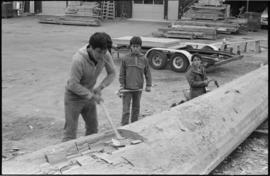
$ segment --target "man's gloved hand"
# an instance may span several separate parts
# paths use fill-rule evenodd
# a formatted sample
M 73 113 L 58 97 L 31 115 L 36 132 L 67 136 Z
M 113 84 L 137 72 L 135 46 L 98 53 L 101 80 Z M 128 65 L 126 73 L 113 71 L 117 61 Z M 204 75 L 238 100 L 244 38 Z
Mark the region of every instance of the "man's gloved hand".
M 151 86 L 146 86 L 145 91 L 147 92 L 151 92 Z

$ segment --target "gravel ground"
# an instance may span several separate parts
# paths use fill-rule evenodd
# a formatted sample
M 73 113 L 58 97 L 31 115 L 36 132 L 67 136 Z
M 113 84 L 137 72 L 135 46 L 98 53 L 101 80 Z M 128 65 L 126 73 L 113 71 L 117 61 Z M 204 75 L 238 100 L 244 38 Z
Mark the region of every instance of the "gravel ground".
M 129 35 L 151 36 L 151 33 L 167 25 L 163 23 L 135 22 L 124 21 L 110 22 L 103 23 L 101 27 L 86 27 L 43 24 L 38 23 L 37 17 L 17 17 L 19 18 L 2 19 L 2 138 L 2 161 L 35 151 L 47 146 L 60 143 L 62 137 L 64 122 L 64 107 L 63 102 L 64 88 L 69 71 L 71 61 L 71 57 L 75 51 L 88 41 L 90 34 L 100 30 L 108 33 L 113 37 L 119 37 Z M 264 135 L 253 134 L 243 143 L 212 172 L 212 174 L 268 174 L 268 136 Z M 154 86 L 152 92 L 143 94 L 141 106 L 141 118 L 144 118 L 151 114 L 160 112 L 169 108 L 171 104 L 183 99 L 182 90 L 188 86 L 183 73 L 176 73 L 169 70 L 152 70 L 153 80 Z M 246 53 L 242 60 L 233 62 L 214 69 L 208 72 L 208 76 L 217 79 L 221 85 L 249 72 L 259 67 L 261 63 L 268 63 L 268 44 L 261 54 Z M 107 106 L 115 124 L 120 125 L 121 111 L 121 100 L 113 93 L 120 87 L 117 79 L 112 84 L 112 85 L 104 90 L 105 105 Z M 257 32 L 251 32 L 245 35 L 225 36 L 227 38 L 255 38 L 259 39 L 267 37 L 267 30 L 261 30 Z M 103 113 L 99 111 L 99 131 L 104 131 L 110 128 Z M 84 135 L 84 122 L 80 118 L 78 132 L 78 136 Z M 115 58 L 115 63 L 119 71 L 119 60 Z M 106 74 L 103 72 L 102 77 Z

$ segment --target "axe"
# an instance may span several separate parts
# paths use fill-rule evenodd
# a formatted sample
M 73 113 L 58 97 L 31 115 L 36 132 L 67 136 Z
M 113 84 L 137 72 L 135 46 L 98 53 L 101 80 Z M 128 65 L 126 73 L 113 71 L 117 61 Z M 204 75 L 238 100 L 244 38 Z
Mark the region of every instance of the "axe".
M 134 92 L 143 91 L 143 89 L 131 90 L 133 89 L 121 89 L 115 92 L 115 94 L 120 98 L 121 98 L 124 92 Z

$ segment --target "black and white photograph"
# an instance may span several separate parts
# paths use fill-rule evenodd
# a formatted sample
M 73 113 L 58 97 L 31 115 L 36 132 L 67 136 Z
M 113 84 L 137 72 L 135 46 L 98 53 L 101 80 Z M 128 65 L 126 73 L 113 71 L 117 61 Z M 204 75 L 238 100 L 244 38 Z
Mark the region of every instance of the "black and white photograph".
M 56 1 L 28 0 L 26 1 L 1 1 L 2 15 L 2 45 L 1 60 L 2 68 L 2 154 L 1 175 L 156 175 L 268 175 L 268 0 L 114 0 Z

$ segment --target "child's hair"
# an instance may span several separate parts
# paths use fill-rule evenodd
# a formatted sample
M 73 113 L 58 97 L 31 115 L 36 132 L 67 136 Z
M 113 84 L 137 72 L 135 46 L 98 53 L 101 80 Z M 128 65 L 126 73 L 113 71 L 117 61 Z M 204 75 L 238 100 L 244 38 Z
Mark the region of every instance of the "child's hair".
M 192 55 L 191 60 L 192 62 L 196 56 L 198 58 L 201 60 L 202 60 L 201 54 L 200 56 L 198 53 L 196 53 Z
M 89 41 L 89 45 L 91 45 L 93 49 L 98 48 L 103 49 L 101 50 L 106 49 L 107 49 L 107 38 L 104 34 L 100 32 L 98 32 L 94 33 L 90 38 Z
M 130 47 L 132 44 L 136 44 L 141 46 L 142 45 L 142 41 L 140 37 L 139 36 L 135 36 L 131 38 L 130 43 Z

